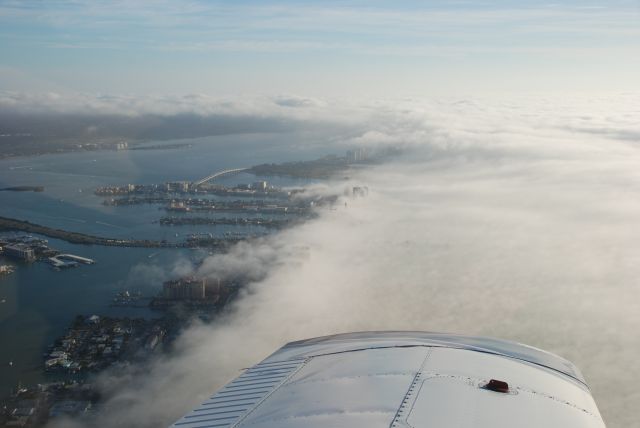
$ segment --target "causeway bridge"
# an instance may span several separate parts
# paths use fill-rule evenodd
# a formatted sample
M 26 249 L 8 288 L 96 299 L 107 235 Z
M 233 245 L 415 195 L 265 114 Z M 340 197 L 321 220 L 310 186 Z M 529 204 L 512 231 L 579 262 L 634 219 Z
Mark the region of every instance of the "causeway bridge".
M 245 171 L 249 170 L 251 168 L 236 168 L 234 169 L 229 169 L 216 172 L 210 175 L 199 180 L 193 182 L 194 186 L 198 186 L 221 177 L 231 175 Z

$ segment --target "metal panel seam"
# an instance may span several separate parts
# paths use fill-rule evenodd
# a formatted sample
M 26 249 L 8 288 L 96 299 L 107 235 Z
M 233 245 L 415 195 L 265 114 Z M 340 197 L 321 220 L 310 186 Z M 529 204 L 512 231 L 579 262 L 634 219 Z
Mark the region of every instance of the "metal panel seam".
M 432 348 L 429 346 L 426 355 L 423 361 L 415 375 L 406 393 L 403 398 L 401 403 L 395 415 L 390 424 L 390 428 L 396 427 L 398 423 L 402 423 L 409 426 L 408 422 L 400 420 L 405 410 L 409 400 L 411 400 L 411 407 L 412 409 L 415 402 L 415 397 L 413 393 L 413 390 L 416 384 L 419 380 L 426 364 L 432 352 Z

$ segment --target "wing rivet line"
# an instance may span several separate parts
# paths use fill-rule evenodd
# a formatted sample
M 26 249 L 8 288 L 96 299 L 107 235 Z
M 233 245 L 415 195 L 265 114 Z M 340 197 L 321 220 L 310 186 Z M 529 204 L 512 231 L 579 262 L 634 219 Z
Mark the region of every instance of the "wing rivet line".
M 407 406 L 409 406 L 409 412 L 412 407 L 415 400 L 414 390 L 422 381 L 422 376 L 424 368 L 429 357 L 431 353 L 430 347 L 420 367 L 417 371 L 393 419 L 390 426 L 392 428 L 398 427 L 398 424 L 407 425 L 404 420 L 405 416 L 405 412 L 407 411 Z

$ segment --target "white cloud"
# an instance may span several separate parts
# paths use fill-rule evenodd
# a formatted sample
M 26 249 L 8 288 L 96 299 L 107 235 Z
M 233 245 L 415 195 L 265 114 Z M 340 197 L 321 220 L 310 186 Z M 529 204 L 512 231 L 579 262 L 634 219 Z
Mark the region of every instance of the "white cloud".
M 316 118 L 318 120 L 329 117 L 339 118 L 335 111 L 328 109 L 325 102 L 317 99 L 290 94 L 241 99 L 236 97 L 217 97 L 202 93 L 170 96 L 161 95 L 113 94 L 94 94 L 71 92 L 32 92 L 0 91 L 0 111 L 11 112 L 56 114 L 96 114 L 137 116 L 147 114 L 168 115 L 186 114 L 209 115 L 236 115 L 264 117 Z

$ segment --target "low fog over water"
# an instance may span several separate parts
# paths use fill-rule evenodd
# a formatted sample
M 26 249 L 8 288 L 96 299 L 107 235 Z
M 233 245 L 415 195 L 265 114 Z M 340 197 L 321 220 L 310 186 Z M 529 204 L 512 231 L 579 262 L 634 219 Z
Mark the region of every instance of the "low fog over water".
M 113 368 L 99 380 L 109 398 L 99 425 L 106 427 L 168 425 L 248 366 L 255 364 L 287 342 L 308 337 L 358 330 L 427 330 L 492 336 L 518 341 L 554 352 L 574 362 L 583 372 L 609 427 L 630 427 L 637 421 L 636 406 L 640 399 L 636 385 L 640 372 L 636 354 L 640 346 L 640 279 L 640 110 L 631 95 L 608 98 L 563 100 L 540 98 L 515 102 L 425 102 L 413 100 L 371 103 L 353 109 L 359 131 L 335 137 L 331 147 L 400 147 L 403 154 L 381 165 L 368 167 L 316 190 L 332 192 L 355 185 L 367 185 L 369 196 L 355 199 L 347 197 L 332 210 L 321 210 L 319 218 L 269 237 L 254 245 L 240 244 L 228 254 L 211 256 L 199 269 L 202 275 L 249 270 L 254 280 L 223 319 L 209 325 L 195 323 L 176 342 L 176 352 L 145 367 Z M 331 106 L 310 106 L 327 114 Z

